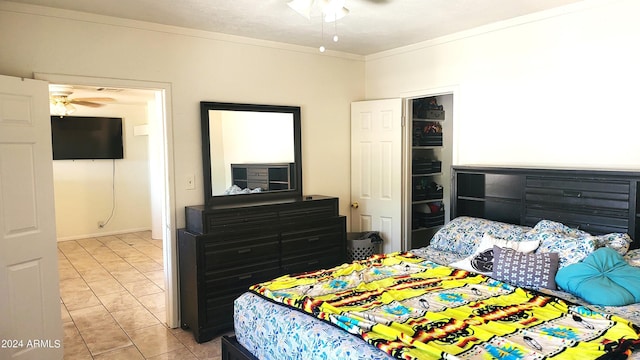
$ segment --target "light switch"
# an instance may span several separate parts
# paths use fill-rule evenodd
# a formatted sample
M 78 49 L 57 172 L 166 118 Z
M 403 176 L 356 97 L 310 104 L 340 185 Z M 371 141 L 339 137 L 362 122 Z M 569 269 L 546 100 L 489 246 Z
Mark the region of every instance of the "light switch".
M 186 190 L 193 190 L 196 188 L 195 183 L 195 176 L 192 174 L 186 176 L 186 180 L 185 185 Z

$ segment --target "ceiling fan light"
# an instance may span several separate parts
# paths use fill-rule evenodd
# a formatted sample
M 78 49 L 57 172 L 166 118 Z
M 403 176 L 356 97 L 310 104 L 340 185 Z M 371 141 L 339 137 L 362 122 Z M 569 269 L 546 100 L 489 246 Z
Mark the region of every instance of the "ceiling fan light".
M 58 115 L 62 116 L 66 114 L 66 108 L 64 103 L 62 102 L 56 102 L 54 106 L 54 113 Z
M 314 0 L 291 0 L 287 5 L 295 11 L 308 19 L 312 18 L 311 17 L 311 11 Z
M 76 108 L 71 104 L 67 104 L 63 107 L 65 107 L 65 115 L 69 115 L 75 112 L 76 110 Z

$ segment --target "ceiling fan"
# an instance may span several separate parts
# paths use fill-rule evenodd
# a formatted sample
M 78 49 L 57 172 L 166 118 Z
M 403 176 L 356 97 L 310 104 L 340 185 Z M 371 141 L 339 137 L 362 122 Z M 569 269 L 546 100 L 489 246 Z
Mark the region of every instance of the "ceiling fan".
M 112 102 L 116 100 L 108 97 L 96 97 L 74 98 L 69 98 L 69 96 L 73 94 L 73 87 L 69 85 L 50 85 L 49 89 L 50 93 L 50 110 L 52 114 L 63 116 L 71 114 L 76 111 L 75 105 L 86 106 L 94 108 L 104 106 L 103 102 Z

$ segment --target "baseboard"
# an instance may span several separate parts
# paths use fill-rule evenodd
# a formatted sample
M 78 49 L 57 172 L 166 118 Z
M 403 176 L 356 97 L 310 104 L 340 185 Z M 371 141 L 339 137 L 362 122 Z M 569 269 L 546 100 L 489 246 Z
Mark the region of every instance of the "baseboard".
M 95 237 L 100 237 L 116 235 L 130 233 L 146 231 L 151 231 L 151 228 L 135 228 L 133 229 L 126 229 L 111 231 L 106 231 L 97 233 L 87 234 L 76 235 L 58 238 L 57 241 L 60 242 L 67 241 L 76 240 Z

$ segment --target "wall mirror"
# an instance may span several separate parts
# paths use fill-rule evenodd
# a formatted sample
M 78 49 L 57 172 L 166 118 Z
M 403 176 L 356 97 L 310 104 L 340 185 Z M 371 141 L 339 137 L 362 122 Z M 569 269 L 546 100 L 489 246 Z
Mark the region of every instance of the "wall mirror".
M 202 145 L 205 204 L 209 206 L 249 201 L 273 200 L 291 198 L 302 196 L 301 128 L 300 107 L 288 106 L 210 102 L 201 102 Z

